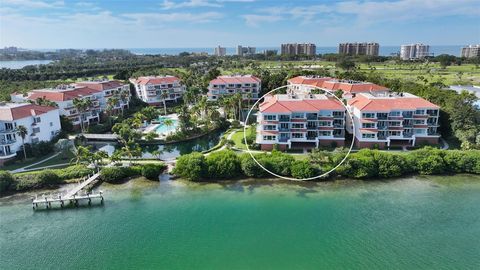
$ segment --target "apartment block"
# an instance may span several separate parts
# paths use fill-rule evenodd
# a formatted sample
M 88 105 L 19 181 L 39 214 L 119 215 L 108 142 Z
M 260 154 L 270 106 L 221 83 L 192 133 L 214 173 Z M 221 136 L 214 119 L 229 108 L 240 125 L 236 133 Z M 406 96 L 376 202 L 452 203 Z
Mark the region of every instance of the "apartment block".
M 316 89 L 327 90 L 333 93 L 337 91 L 342 91 L 342 97 L 346 99 L 350 99 L 359 93 L 371 93 L 384 94 L 388 93 L 389 89 L 383 86 L 378 85 L 373 83 L 350 80 L 341 80 L 329 77 L 307 76 L 298 76 L 287 80 L 287 88 L 289 92 L 294 93 L 298 93 L 305 94 L 310 93 L 312 89 Z
M 262 150 L 272 150 L 276 145 L 281 150 L 292 148 L 309 148 L 318 147 L 321 145 L 328 145 L 343 146 L 345 139 L 345 108 L 340 101 L 333 97 L 321 94 L 279 94 L 272 96 L 267 96 L 264 101 L 259 107 L 259 111 L 257 115 L 257 132 L 256 143 L 260 145 Z
M 363 42 L 365 43 L 340 43 L 339 46 L 338 52 L 339 54 L 352 55 L 359 55 L 378 56 L 379 54 L 379 44 L 373 42 L 369 43 Z
M 261 80 L 253 75 L 235 75 L 233 76 L 219 76 L 215 79 L 211 80 L 208 86 L 208 92 L 207 94 L 208 100 L 213 101 L 218 100 L 221 96 L 232 95 L 238 93 L 242 94 L 244 101 L 249 99 L 254 100 L 258 99 L 260 94 L 261 88 Z
M 22 146 L 22 139 L 18 134 L 18 126 L 24 126 L 27 130 L 27 135 L 24 141 L 30 144 L 42 141 L 49 141 L 57 135 L 61 130 L 59 109 L 54 107 L 45 106 L 41 106 L 29 103 L 4 103 L 0 103 L 0 166 L 6 161 L 15 157 L 17 151 L 20 151 Z
M 257 48 L 248 46 L 249 47 L 243 47 L 242 45 L 238 45 L 236 51 L 236 55 L 242 56 L 253 55 L 256 53 L 256 49 Z
M 301 44 L 295 43 L 289 43 L 285 44 L 281 44 L 281 54 L 284 55 L 305 55 L 312 56 L 316 55 L 316 45 L 311 43 L 305 43 Z
M 402 45 L 401 44 L 400 57 L 403 60 L 413 60 L 422 59 L 430 55 L 429 52 L 429 45 L 427 45 L 416 43 L 418 44 L 414 44 Z
M 134 78 L 130 79 L 130 81 L 135 87 L 136 95 L 143 101 L 153 106 L 158 106 L 163 105 L 163 101 L 168 102 L 176 102 L 181 98 L 185 91 L 185 86 L 181 83 L 180 79 L 174 76 L 148 76 L 144 77 Z
M 226 54 L 226 48 L 224 47 L 218 46 L 214 48 L 214 55 L 217 56 L 225 56 Z
M 414 146 L 424 142 L 432 144 L 438 144 L 440 136 L 438 132 L 439 106 L 412 94 L 406 93 L 394 94 L 396 93 L 383 94 L 361 93 L 354 98 L 348 101 L 349 108 L 353 115 L 353 119 L 355 128 L 355 143 L 358 148 L 371 148 L 375 146 L 383 148 L 393 145 L 401 145 Z M 349 133 L 353 133 L 353 126 L 348 116 L 346 128 Z
M 15 93 L 11 95 L 11 100 L 15 102 L 34 101 L 38 99 L 44 99 L 53 102 L 57 105 L 60 114 L 69 118 L 75 126 L 80 126 L 81 120 L 85 124 L 99 123 L 101 113 L 110 109 L 110 99 L 114 97 L 116 102 L 111 109 L 113 113 L 118 113 L 124 109 L 127 108 L 131 97 L 129 85 L 118 81 L 110 80 L 97 80 L 95 81 L 87 81 L 66 85 L 60 85 L 54 88 L 33 90 L 24 95 Z M 85 112 L 80 113 L 74 105 L 73 99 L 90 99 L 92 104 Z
M 470 58 L 480 57 L 480 44 L 476 44 L 478 45 L 469 45 L 462 48 L 461 53 L 461 57 Z

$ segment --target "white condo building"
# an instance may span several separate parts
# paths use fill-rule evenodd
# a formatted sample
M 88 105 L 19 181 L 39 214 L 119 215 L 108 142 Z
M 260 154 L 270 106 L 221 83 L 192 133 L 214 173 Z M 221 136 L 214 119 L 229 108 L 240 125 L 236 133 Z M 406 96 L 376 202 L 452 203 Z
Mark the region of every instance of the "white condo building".
M 175 102 L 182 97 L 186 89 L 184 85 L 182 85 L 180 79 L 174 76 L 147 76 L 145 77 L 133 78 L 129 80 L 135 86 L 136 95 L 143 101 L 150 105 L 155 106 L 163 105 L 163 102 Z
M 249 99 L 254 100 L 258 99 L 260 93 L 261 87 L 261 80 L 253 75 L 235 75 L 233 76 L 219 76 L 215 79 L 211 80 L 208 86 L 208 92 L 207 94 L 208 100 L 213 101 L 218 100 L 221 96 L 232 95 L 238 93 L 242 94 L 243 99 L 245 100 Z
M 60 85 L 55 88 L 33 90 L 24 95 L 15 93 L 11 95 L 11 100 L 15 102 L 34 101 L 38 99 L 44 99 L 56 103 L 60 114 L 69 118 L 75 126 L 79 126 L 81 120 L 85 124 L 90 124 L 99 122 L 101 113 L 106 111 L 110 104 L 109 99 L 116 98 L 116 102 L 111 111 L 117 113 L 126 108 L 127 108 L 131 97 L 130 92 L 129 85 L 118 81 L 110 80 L 103 80 L 101 81 L 87 81 L 66 85 Z M 91 100 L 92 105 L 86 112 L 80 113 L 74 105 L 74 99 L 87 99 Z
M 0 103 L 0 165 L 2 165 L 5 161 L 13 158 L 16 156 L 16 152 L 21 150 L 22 144 L 22 138 L 17 134 L 19 126 L 24 126 L 27 130 L 27 135 L 25 138 L 25 142 L 30 144 L 42 141 L 49 141 L 53 138 L 60 132 L 61 128 L 58 108 L 46 106 L 41 106 L 28 103 Z
M 226 48 L 224 47 L 218 46 L 214 48 L 214 55 L 217 56 L 225 56 L 226 54 Z
M 349 108 L 353 115 L 355 130 L 355 142 L 358 147 L 363 148 L 370 148 L 376 145 L 380 148 L 391 146 L 393 144 L 413 146 L 423 142 L 433 144 L 438 144 L 440 136 L 438 130 L 439 106 L 436 105 L 424 99 L 409 93 L 402 93 L 398 94 L 394 93 L 385 94 L 359 93 L 356 97 L 348 101 Z M 353 127 L 350 117 L 347 117 L 347 131 L 353 134 Z
M 400 56 L 402 60 L 411 60 L 422 59 L 430 55 L 429 52 L 429 45 L 426 45 L 418 43 L 416 44 L 401 45 Z

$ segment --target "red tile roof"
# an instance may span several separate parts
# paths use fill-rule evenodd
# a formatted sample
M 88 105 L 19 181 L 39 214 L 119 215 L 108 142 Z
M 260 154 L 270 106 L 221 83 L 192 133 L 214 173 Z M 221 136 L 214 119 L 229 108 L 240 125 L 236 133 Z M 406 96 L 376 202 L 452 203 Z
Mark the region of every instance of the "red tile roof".
M 280 100 L 275 96 L 263 102 L 260 106 L 260 111 L 263 113 L 280 113 L 303 112 L 317 112 L 321 110 L 344 110 L 343 105 L 336 99 L 332 97 L 325 99 L 309 99 L 287 100 Z
M 326 89 L 332 91 L 340 90 L 346 93 L 351 93 L 374 92 L 379 92 L 388 91 L 389 89 L 383 86 L 382 86 L 367 82 L 362 82 L 346 81 L 325 77 L 318 78 L 312 77 L 303 76 L 299 76 L 288 80 L 289 83 L 294 84 L 305 84 L 315 86 Z
M 43 90 L 35 90 L 30 93 L 27 99 L 31 100 L 35 100 L 38 98 L 44 98 L 48 100 L 56 102 L 63 101 L 72 100 L 75 98 L 79 98 L 91 95 L 97 93 L 101 92 L 101 90 L 93 89 L 89 87 L 81 87 L 77 88 L 62 90 L 49 90 L 51 89 Z
M 252 75 L 245 75 L 243 76 L 218 76 L 217 78 L 210 81 L 210 84 L 234 84 L 253 83 L 260 83 L 261 81 L 260 79 Z
M 175 82 L 180 81 L 180 79 L 174 76 L 150 76 L 146 77 L 140 77 L 136 79 L 133 80 L 135 83 L 143 85 L 151 84 L 155 85 L 160 84 L 171 84 Z
M 76 85 L 81 86 L 90 87 L 88 88 L 99 90 L 103 90 L 116 89 L 116 88 L 124 86 L 125 84 L 119 81 L 113 80 L 109 81 L 101 81 L 95 82 L 97 81 L 92 81 L 80 82 L 76 83 Z
M 404 110 L 414 110 L 422 108 L 438 109 L 438 106 L 422 98 L 412 95 L 405 96 L 401 97 L 370 97 L 364 94 L 360 94 L 353 98 L 347 103 L 352 106 L 357 108 L 362 111 L 381 111 Z
M 40 115 L 56 109 L 55 107 L 35 105 L 36 104 L 31 104 L 25 103 L 27 104 L 14 104 L 0 105 L 0 120 L 5 121 L 11 121 L 37 115 Z

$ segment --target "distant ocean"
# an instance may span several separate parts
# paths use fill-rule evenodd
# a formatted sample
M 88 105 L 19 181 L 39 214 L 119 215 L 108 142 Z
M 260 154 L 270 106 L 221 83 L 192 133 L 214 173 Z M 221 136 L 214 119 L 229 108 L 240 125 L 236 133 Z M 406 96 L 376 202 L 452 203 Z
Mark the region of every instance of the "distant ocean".
M 197 53 L 206 52 L 209 54 L 213 54 L 213 47 L 209 48 L 203 47 L 205 48 L 125 48 L 135 54 L 158 54 L 173 55 L 177 55 L 182 52 L 193 52 Z M 447 54 L 458 56 L 460 56 L 462 45 L 438 45 L 436 46 L 430 46 L 430 53 L 433 53 L 434 55 Z M 380 55 L 385 56 L 389 56 L 400 52 L 400 46 L 380 46 Z M 316 54 L 334 53 L 338 53 L 338 47 L 317 47 Z M 260 52 L 264 50 L 275 50 L 279 51 L 281 49 L 278 47 L 256 47 L 256 51 Z M 226 47 L 227 55 L 234 55 L 236 48 L 232 47 Z

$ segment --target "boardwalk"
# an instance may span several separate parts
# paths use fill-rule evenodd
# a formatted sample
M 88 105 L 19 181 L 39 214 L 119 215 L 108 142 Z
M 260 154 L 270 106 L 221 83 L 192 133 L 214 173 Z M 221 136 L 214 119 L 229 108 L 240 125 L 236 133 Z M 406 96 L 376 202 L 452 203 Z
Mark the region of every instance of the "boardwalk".
M 88 134 L 82 134 L 87 140 L 91 140 L 106 141 L 116 141 L 118 140 L 118 136 L 115 134 L 90 134 L 86 133 Z
M 103 193 L 100 191 L 99 193 L 93 194 L 86 193 L 82 195 L 78 193 L 87 186 L 95 181 L 100 175 L 99 171 L 80 183 L 71 190 L 64 194 L 56 194 L 48 196 L 44 195 L 39 197 L 39 195 L 32 199 L 32 205 L 33 209 L 37 209 L 39 204 L 41 205 L 43 204 L 47 209 L 51 207 L 53 203 L 60 203 L 60 205 L 63 209 L 65 202 L 73 203 L 76 206 L 78 206 L 79 201 L 86 200 L 91 204 L 92 199 L 100 199 L 103 204 Z

